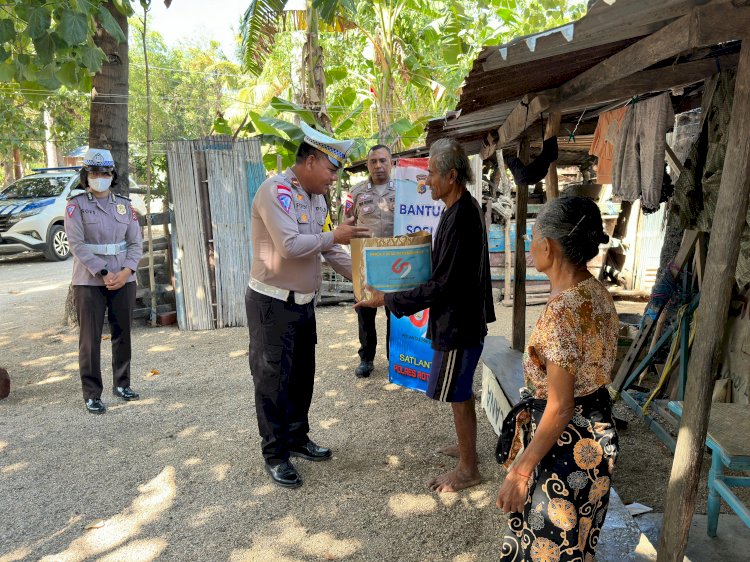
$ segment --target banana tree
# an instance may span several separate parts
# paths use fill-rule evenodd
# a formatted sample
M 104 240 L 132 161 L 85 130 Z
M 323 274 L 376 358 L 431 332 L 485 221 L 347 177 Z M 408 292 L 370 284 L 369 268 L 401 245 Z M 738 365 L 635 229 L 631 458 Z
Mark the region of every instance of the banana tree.
M 293 88 L 296 104 L 315 109 L 315 120 L 325 129 L 332 133 L 331 119 L 326 104 L 326 84 L 324 70 L 324 59 L 318 36 L 320 30 L 318 2 L 315 6 L 313 0 L 252 0 L 241 20 L 241 55 L 245 69 L 258 76 L 262 71 L 265 62 L 273 48 L 275 35 L 279 32 L 288 29 L 303 32 L 300 53 L 292 59 L 303 61 L 298 71 L 292 71 Z M 335 9 L 329 12 L 330 6 L 323 2 L 321 6 L 329 16 L 327 29 L 341 31 L 351 26 L 350 22 L 338 16 Z

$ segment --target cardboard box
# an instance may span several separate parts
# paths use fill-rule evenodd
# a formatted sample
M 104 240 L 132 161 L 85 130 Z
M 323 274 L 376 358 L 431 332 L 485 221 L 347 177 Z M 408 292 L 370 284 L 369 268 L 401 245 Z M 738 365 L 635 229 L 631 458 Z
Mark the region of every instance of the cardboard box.
M 429 280 L 431 273 L 431 260 L 432 238 L 429 232 L 418 232 L 413 234 L 387 238 L 360 238 L 351 240 L 353 284 L 354 294 L 357 300 L 367 299 L 371 296 L 364 286 L 369 285 L 384 292 L 393 292 L 411 289 Z

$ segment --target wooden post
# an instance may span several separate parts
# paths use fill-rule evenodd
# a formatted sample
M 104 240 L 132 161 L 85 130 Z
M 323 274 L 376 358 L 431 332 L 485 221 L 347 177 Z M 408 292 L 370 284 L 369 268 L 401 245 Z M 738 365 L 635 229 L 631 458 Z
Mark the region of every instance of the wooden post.
M 519 184 L 516 191 L 516 211 L 515 216 L 516 232 L 513 304 L 513 321 L 512 348 L 522 352 L 525 345 L 525 322 L 526 292 L 525 288 L 526 274 L 526 263 L 525 240 L 528 198 L 528 184 Z M 529 161 L 529 141 L 528 137 L 522 137 L 519 146 L 519 158 L 526 165 Z
M 559 193 L 558 190 L 558 178 L 556 161 L 550 163 L 548 173 L 545 180 L 545 184 L 547 196 L 547 201 L 557 198 Z M 561 118 L 561 111 L 552 111 L 547 122 L 545 134 L 545 139 L 558 135 Z
M 744 39 L 742 44 L 730 121 L 727 149 L 711 234 L 700 305 L 697 312 L 698 322 L 689 367 L 685 400 L 665 504 L 664 521 L 658 548 L 658 562 L 682 561 L 686 549 L 696 497 L 705 442 L 718 349 L 723 336 L 739 250 L 739 244 L 746 216 L 750 186 L 750 41 Z

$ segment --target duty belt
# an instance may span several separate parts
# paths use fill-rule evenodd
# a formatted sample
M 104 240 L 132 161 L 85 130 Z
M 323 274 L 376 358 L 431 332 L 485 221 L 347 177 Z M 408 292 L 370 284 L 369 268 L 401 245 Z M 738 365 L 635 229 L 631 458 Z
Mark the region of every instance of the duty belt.
M 85 244 L 86 247 L 91 250 L 94 254 L 99 255 L 117 255 L 127 251 L 127 242 L 123 241 L 118 243 L 110 244 Z
M 315 298 L 316 293 L 302 293 L 279 288 L 263 283 L 251 277 L 249 283 L 250 288 L 259 293 L 279 300 L 286 301 L 289 299 L 290 293 L 293 293 L 294 302 L 299 305 L 308 304 Z

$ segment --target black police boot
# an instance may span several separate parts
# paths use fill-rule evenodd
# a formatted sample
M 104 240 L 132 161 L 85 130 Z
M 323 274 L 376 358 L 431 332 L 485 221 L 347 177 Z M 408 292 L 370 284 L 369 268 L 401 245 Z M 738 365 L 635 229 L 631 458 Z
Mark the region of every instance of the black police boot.
M 90 413 L 99 415 L 100 414 L 104 414 L 106 411 L 106 407 L 100 399 L 87 399 L 85 403 L 86 408 Z
M 363 360 L 356 369 L 355 372 L 356 377 L 361 378 L 368 378 L 374 369 L 373 361 L 365 361 Z
M 271 477 L 274 483 L 280 486 L 288 488 L 297 488 L 303 484 L 303 480 L 295 468 L 289 460 L 276 465 L 265 464 L 265 470 Z
M 139 394 L 135 392 L 129 387 L 113 387 L 113 395 L 117 397 L 121 398 L 126 401 L 139 400 Z
M 332 455 L 332 451 L 327 448 L 321 447 L 308 439 L 307 443 L 290 448 L 289 452 L 290 456 L 299 457 L 312 461 L 322 461 L 330 459 Z

